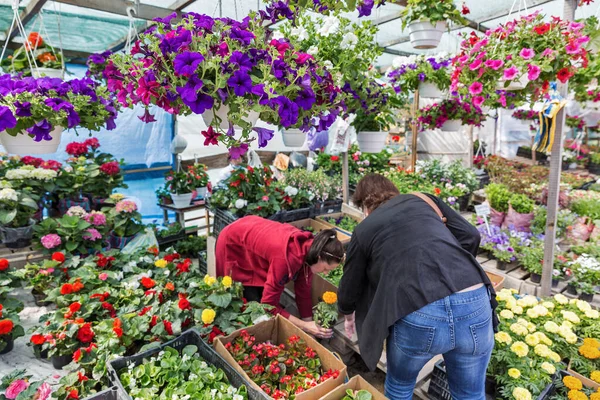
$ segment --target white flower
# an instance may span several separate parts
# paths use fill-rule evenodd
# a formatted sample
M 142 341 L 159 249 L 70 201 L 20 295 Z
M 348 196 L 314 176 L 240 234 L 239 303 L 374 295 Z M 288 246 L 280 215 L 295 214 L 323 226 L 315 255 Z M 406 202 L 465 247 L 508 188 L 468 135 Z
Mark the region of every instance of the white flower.
M 309 37 L 308 31 L 305 28 L 301 26 L 300 27 L 294 28 L 291 31 L 291 35 L 296 37 L 299 41 L 303 41 L 308 39 Z
M 298 193 L 298 189 L 290 186 L 287 186 L 284 190 L 284 191 L 288 196 L 292 197 L 297 195 Z
M 242 396 L 238 394 L 237 394 L 233 396 L 233 400 L 243 400 L 243 396 Z
M 237 199 L 235 203 L 235 208 L 240 209 L 244 208 L 248 203 L 247 201 L 242 199 Z
M 280 31 L 275 31 L 273 34 L 273 39 L 275 40 L 279 40 L 284 38 L 284 34 Z
M 327 60 L 326 59 L 323 63 L 323 65 L 325 68 L 326 69 L 333 69 L 333 65 L 331 61 Z
M 80 218 L 85 216 L 89 213 L 86 212 L 86 210 L 79 206 L 73 206 L 69 208 L 66 213 L 69 216 L 75 216 L 80 217 Z
M 318 34 L 322 36 L 328 37 L 330 34 L 334 34 L 338 31 L 340 26 L 340 22 L 338 18 L 332 15 L 332 16 L 325 17 L 323 21 L 323 25 L 318 29 Z
M 319 50 L 317 46 L 311 46 L 307 51 L 308 54 L 313 55 L 313 56 L 317 54 Z
M 352 32 L 348 32 L 344 37 L 341 43 L 341 48 L 344 49 L 354 49 L 358 41 L 358 37 Z
M 20 169 L 8 170 L 5 175 L 6 179 L 13 180 L 20 180 L 27 179 L 31 177 L 31 170 L 23 168 L 18 168 Z
M 32 171 L 31 172 L 31 177 L 38 180 L 49 181 L 57 177 L 58 174 L 57 171 L 40 168 L 37 168 Z
M 5 188 L 0 190 L 0 200 L 14 201 L 18 201 L 18 193 L 13 189 L 9 188 Z

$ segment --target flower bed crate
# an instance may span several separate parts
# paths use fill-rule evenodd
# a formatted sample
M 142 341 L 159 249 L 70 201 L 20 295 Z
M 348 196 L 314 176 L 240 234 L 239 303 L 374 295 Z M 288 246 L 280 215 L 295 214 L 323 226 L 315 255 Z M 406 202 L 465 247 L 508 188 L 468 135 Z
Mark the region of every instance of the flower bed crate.
M 298 221 L 290 222 L 290 224 L 300 229 L 308 227 L 312 228 L 312 229 L 315 234 L 323 230 L 331 229 L 330 225 L 323 222 L 324 221 L 319 221 L 312 219 L 303 219 Z M 351 236 L 337 229 L 337 238 L 342 244 L 346 244 L 350 242 Z
M 486 270 L 486 274 L 490 280 L 492 284 L 495 291 L 499 291 L 499 290 L 503 289 L 504 285 L 505 277 L 494 273 L 488 272 Z
M 320 400 L 338 400 L 343 398 L 347 395 L 346 390 L 350 390 L 354 391 L 365 390 L 372 394 L 372 400 L 384 400 L 387 398 L 358 374 L 352 378 L 346 383 L 337 388 L 325 396 L 321 397 Z
M 331 352 L 309 335 L 281 316 L 276 317 L 244 329 L 251 335 L 255 337 L 257 343 L 269 341 L 276 345 L 285 343 L 288 338 L 294 335 L 299 336 L 306 344 L 314 350 L 321 361 L 324 370 L 338 370 L 340 375 L 336 378 L 331 378 L 320 384 L 295 396 L 295 400 L 302 400 L 319 399 L 344 383 L 347 376 L 346 367 L 343 362 L 338 359 Z M 266 396 L 256 383 L 252 382 L 248 376 L 225 347 L 226 344 L 235 340 L 240 334 L 242 330 L 239 330 L 225 337 L 217 337 L 214 342 L 214 346 L 218 354 L 224 359 L 246 380 L 250 381 L 251 388 L 259 391 Z
M 287 222 L 291 222 L 305 219 L 310 218 L 313 212 L 313 207 L 307 207 L 299 209 L 291 210 L 283 210 L 276 214 L 275 220 L 286 223 Z
M 361 218 L 354 215 L 349 214 L 342 212 L 334 213 L 326 215 L 318 216 L 316 219 L 321 222 L 324 223 L 332 228 L 351 236 L 352 232 L 341 228 L 332 223 L 328 222 L 326 219 L 332 218 L 337 219 L 345 217 L 349 217 L 353 219 L 359 223 L 363 221 Z
M 532 154 L 532 150 L 529 148 L 519 147 L 517 151 L 517 156 L 529 159 L 533 158 Z M 549 159 L 548 158 L 547 154 L 540 152 L 536 151 L 536 161 L 545 162 Z
M 183 333 L 182 335 L 155 348 L 129 357 L 121 357 L 110 362 L 107 367 L 110 382 L 118 388 L 119 395 L 125 400 L 133 400 L 120 382 L 118 372 L 132 363 L 136 366 L 142 363 L 146 360 L 156 355 L 166 347 L 170 347 L 180 351 L 186 346 L 193 345 L 198 348 L 198 354 L 207 364 L 212 365 L 224 371 L 231 385 L 238 388 L 242 385 L 246 386 L 248 390 L 248 396 L 250 400 L 263 400 L 268 398 L 260 391 L 255 389 L 249 381 L 238 372 L 212 348 L 203 341 L 199 333 L 196 330 L 192 329 Z
M 157 238 L 159 248 L 162 252 L 172 244 L 180 240 L 181 240 L 185 239 L 186 235 L 185 233 L 185 229 L 182 229 L 181 231 L 176 234 L 165 237 L 159 238 Z
M 97 393 L 97 394 L 85 398 L 82 400 L 120 400 L 121 398 L 118 391 L 117 387 L 113 387 L 111 388 Z
M 214 237 L 217 237 L 224 228 L 238 219 L 234 214 L 227 210 L 219 209 L 218 208 L 214 210 L 214 217 L 213 228 L 212 233 Z
M 595 382 L 588 378 L 578 373 L 571 368 L 571 362 L 569 362 L 567 370 L 568 374 L 580 380 L 583 384 L 586 387 L 598 390 L 599 388 L 600 390 L 600 384 Z
M 335 200 L 333 200 L 322 202 L 316 203 L 313 208 L 313 212 L 311 216 L 313 218 L 317 216 L 322 215 L 336 213 L 341 212 L 343 202 L 340 198 Z

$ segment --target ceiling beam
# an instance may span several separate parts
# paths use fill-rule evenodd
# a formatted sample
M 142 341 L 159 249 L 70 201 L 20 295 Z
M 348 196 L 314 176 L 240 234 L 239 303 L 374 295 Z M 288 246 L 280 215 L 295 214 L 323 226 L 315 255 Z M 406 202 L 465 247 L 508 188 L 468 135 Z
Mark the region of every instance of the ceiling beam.
M 114 0 L 54 0 L 60 3 L 106 12 L 123 16 L 127 16 L 126 8 L 130 6 L 136 9 L 135 3 L 130 1 Z M 135 14 L 135 18 L 147 20 L 151 20 L 157 17 L 165 17 L 173 12 L 174 10 L 167 8 L 159 7 L 140 3 L 139 8 Z
M 42 8 L 47 1 L 48 0 L 32 0 L 27 6 L 20 14 L 20 18 L 23 26 L 26 26 L 29 21 L 35 16 L 39 13 Z M 6 40 L 12 40 L 12 38 L 16 36 L 19 31 L 17 26 L 14 26 L 11 31 L 10 26 L 5 33 Z
M 181 11 L 196 1 L 197 0 L 178 0 L 167 7 L 170 9 L 176 11 Z
M 402 12 L 400 11 L 395 13 L 384 16 L 373 20 L 372 23 L 375 26 L 381 25 L 401 18 L 402 16 Z

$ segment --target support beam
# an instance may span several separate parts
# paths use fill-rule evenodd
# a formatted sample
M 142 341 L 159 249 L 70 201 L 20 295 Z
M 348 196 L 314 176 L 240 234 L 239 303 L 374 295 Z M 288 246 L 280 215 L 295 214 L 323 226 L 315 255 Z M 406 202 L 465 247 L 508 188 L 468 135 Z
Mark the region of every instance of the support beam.
M 197 0 L 178 0 L 176 1 L 167 7 L 170 9 L 176 11 L 180 11 L 187 7 L 196 1 Z
M 376 26 L 384 24 L 401 18 L 402 14 L 402 11 L 391 14 L 379 18 L 372 21 L 372 24 Z
M 20 18 L 24 27 L 31 19 L 38 14 L 48 0 L 32 0 L 27 6 L 20 14 Z M 15 25 L 11 31 L 9 27 L 5 33 L 5 40 L 12 40 L 16 35 L 19 31 L 17 26 Z
M 127 16 L 126 8 L 130 6 L 135 8 L 135 3 L 130 1 L 127 2 L 119 0 L 54 0 L 60 3 L 106 12 L 123 16 Z M 138 12 L 136 12 L 135 17 L 139 19 L 151 20 L 157 17 L 164 17 L 172 13 L 174 10 L 167 8 L 159 7 L 146 4 L 140 3 Z

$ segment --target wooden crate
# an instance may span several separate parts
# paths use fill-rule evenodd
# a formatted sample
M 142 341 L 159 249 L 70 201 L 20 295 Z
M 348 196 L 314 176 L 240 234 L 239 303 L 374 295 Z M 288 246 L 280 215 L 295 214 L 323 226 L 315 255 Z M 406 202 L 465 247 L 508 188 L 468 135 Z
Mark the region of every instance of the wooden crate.
M 316 217 L 317 221 L 321 222 L 327 225 L 327 226 L 345 234 L 351 236 L 353 233 L 346 230 L 336 226 L 335 224 L 329 223 L 326 219 L 332 218 L 336 219 L 344 217 L 349 217 L 360 223 L 363 219 L 355 215 L 343 212 L 339 213 L 335 213 Z

